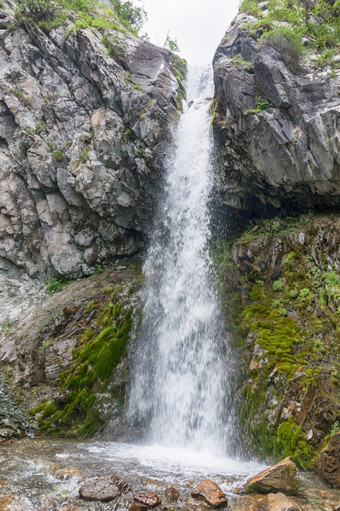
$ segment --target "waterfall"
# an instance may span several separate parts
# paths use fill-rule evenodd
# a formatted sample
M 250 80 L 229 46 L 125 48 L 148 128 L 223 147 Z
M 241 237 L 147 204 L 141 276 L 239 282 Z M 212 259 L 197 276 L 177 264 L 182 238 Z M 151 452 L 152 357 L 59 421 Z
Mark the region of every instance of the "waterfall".
M 200 69 L 189 69 L 187 88 L 187 103 L 181 116 L 167 166 L 166 180 L 144 268 L 146 278 L 143 317 L 137 351 L 134 357 L 132 384 L 129 406 L 129 418 L 141 420 L 148 432 L 147 440 L 158 444 L 221 452 L 226 437 L 226 394 L 228 366 L 228 351 L 208 251 L 208 243 L 210 236 L 208 206 L 208 201 L 212 186 L 211 150 L 212 146 L 209 108 L 213 94 L 212 72 L 210 68 L 204 72 Z

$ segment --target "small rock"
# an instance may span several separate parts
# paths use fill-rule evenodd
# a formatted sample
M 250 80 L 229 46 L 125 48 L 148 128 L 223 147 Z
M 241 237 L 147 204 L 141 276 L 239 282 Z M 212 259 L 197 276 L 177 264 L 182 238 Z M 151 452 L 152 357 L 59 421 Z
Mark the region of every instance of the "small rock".
M 161 503 L 161 500 L 158 495 L 152 492 L 142 493 L 140 492 L 133 495 L 133 499 L 138 502 L 147 506 L 152 507 L 153 507 Z
M 129 484 L 127 483 L 117 475 L 112 475 L 110 476 L 96 477 L 86 481 L 84 485 L 79 489 L 79 494 L 83 499 L 93 501 L 109 501 L 115 498 L 131 491 Z
M 294 495 L 298 494 L 299 473 L 297 467 L 289 456 L 280 462 L 256 475 L 249 480 L 246 484 L 246 491 L 249 493 L 264 493 L 281 492 Z
M 214 482 L 210 480 L 203 480 L 197 485 L 191 493 L 193 498 L 203 500 L 211 506 L 215 508 L 225 506 L 227 506 L 228 502 L 226 496 L 218 485 Z
M 166 496 L 168 499 L 177 501 L 179 498 L 179 492 L 177 488 L 173 486 L 166 489 Z
M 128 268 L 125 266 L 118 266 L 116 269 L 116 270 L 121 271 L 125 270 Z
M 300 511 L 299 507 L 294 500 L 289 498 L 281 493 L 270 493 L 268 496 L 268 511 Z
M 340 488 L 340 432 L 337 432 L 329 441 L 327 445 L 320 453 L 316 461 L 318 469 L 319 474 L 331 485 L 336 488 Z

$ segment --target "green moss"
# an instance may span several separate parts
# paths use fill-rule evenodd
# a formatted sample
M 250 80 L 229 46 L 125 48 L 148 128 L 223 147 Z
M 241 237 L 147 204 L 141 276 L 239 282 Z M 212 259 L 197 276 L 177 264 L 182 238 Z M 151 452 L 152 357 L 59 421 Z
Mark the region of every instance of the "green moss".
M 315 463 L 316 451 L 308 442 L 305 434 L 302 430 L 301 426 L 297 424 L 292 420 L 282 422 L 278 428 L 276 437 L 274 440 L 274 453 L 280 458 L 288 456 L 291 456 L 293 460 L 297 463 L 300 468 L 306 470 L 314 468 Z
M 112 303 L 112 299 L 97 306 L 94 302 L 88 304 L 84 309 L 84 315 L 95 310 L 98 326 L 98 332 L 89 327 L 78 340 L 72 353 L 73 359 L 71 367 L 60 375 L 60 387 L 64 396 L 61 400 L 51 403 L 43 404 L 32 410 L 31 414 L 40 414 L 39 425 L 40 429 L 49 434 L 62 434 L 68 436 L 76 436 L 85 437 L 91 434 L 101 426 L 101 420 L 96 407 L 96 392 L 104 392 L 111 379 L 117 366 L 125 355 L 132 325 L 132 309 L 126 309 L 126 303 L 118 301 L 119 297 L 115 291 L 111 294 L 116 296 L 116 302 Z
M 340 314 L 340 300 L 338 296 L 339 272 L 335 270 L 329 271 L 329 257 L 318 248 L 318 264 L 310 254 L 313 246 L 290 249 L 292 237 L 286 235 L 297 230 L 308 233 L 314 239 L 315 229 L 320 227 L 318 219 L 309 217 L 282 220 L 274 219 L 244 233 L 233 248 L 231 260 L 231 244 L 224 241 L 217 243 L 213 260 L 217 269 L 221 302 L 224 308 L 228 324 L 242 350 L 244 373 L 243 392 L 244 398 L 239 414 L 244 436 L 252 439 L 252 445 L 259 454 L 284 456 L 289 450 L 301 467 L 309 468 L 313 466 L 313 458 L 316 450 L 320 450 L 322 442 L 322 432 L 318 431 L 318 443 L 315 449 L 311 447 L 299 422 L 300 416 L 297 411 L 288 409 L 291 401 L 303 402 L 307 391 L 319 393 L 322 386 L 334 399 L 339 383 L 339 369 L 335 366 L 329 369 L 332 360 L 339 356 Z M 259 262 L 266 258 L 265 248 L 278 238 L 283 249 L 281 262 L 276 261 L 275 272 L 259 270 Z M 288 450 L 285 439 L 287 425 L 279 430 L 280 425 L 287 422 L 281 415 L 282 407 L 287 408 L 298 430 L 293 428 L 295 447 Z M 235 255 L 240 251 L 245 254 L 248 248 L 243 244 L 249 244 L 249 250 L 252 254 L 252 269 L 240 258 L 235 265 Z M 308 428 L 314 427 L 308 418 Z M 273 403 L 274 398 L 280 405 Z M 262 237 L 263 241 L 255 241 Z

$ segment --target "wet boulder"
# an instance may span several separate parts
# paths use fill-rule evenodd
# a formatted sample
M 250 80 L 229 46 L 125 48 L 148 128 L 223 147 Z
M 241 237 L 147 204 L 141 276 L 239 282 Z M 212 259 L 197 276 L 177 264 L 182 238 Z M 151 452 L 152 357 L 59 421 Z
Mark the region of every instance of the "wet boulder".
M 89 480 L 85 482 L 83 486 L 79 489 L 79 493 L 80 497 L 86 500 L 93 501 L 103 501 L 105 502 L 113 500 L 113 499 L 129 492 L 131 489 L 128 483 L 126 483 L 123 479 L 116 475 L 112 475 L 110 476 L 96 477 Z
M 289 456 L 280 462 L 252 477 L 246 484 L 246 491 L 249 493 L 275 493 L 282 492 L 282 493 L 295 495 L 298 493 L 299 475 L 297 467 Z
M 210 480 L 203 480 L 194 488 L 191 494 L 194 499 L 202 500 L 210 506 L 214 508 L 223 507 L 227 507 L 228 503 L 227 499 L 224 493 L 218 485 L 214 482 Z

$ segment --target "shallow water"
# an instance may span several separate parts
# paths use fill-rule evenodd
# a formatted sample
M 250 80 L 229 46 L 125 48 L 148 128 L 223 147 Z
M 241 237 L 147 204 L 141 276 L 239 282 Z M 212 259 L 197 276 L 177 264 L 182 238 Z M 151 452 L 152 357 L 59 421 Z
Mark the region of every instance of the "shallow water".
M 165 448 L 157 445 L 147 446 L 119 443 L 86 441 L 82 442 L 68 441 L 30 440 L 26 439 L 0 448 L 0 471 L 2 482 L 0 480 L 0 493 L 9 495 L 19 490 L 21 495 L 29 500 L 32 506 L 21 509 L 60 509 L 63 504 L 77 502 L 82 505 L 77 493 L 82 480 L 90 477 L 113 474 L 119 475 L 131 485 L 133 491 L 155 491 L 163 498 L 167 487 L 176 485 L 185 499 L 189 496 L 191 487 L 200 480 L 210 478 L 217 482 L 227 494 L 232 492 L 234 488 L 242 484 L 247 478 L 263 469 L 264 465 L 254 461 L 248 462 L 221 457 L 214 457 L 207 453 L 197 453 L 183 449 Z M 113 503 L 103 504 L 85 503 L 86 509 L 128 509 L 129 499 L 124 498 Z M 82 471 L 83 475 L 75 473 L 68 481 L 58 480 L 58 472 L 65 467 L 73 467 Z M 178 509 L 184 504 L 179 502 Z M 9 483 L 4 485 L 4 480 Z
M 264 496 L 246 496 L 238 494 L 238 489 L 248 478 L 265 468 L 263 464 L 253 460 L 248 462 L 224 457 L 216 457 L 204 452 L 197 453 L 183 449 L 166 448 L 155 445 L 151 446 L 106 442 L 87 441 L 83 442 L 60 440 L 25 439 L 6 445 L 0 445 L 0 511 L 43 511 L 112 510 L 123 511 L 128 510 L 133 500 L 133 493 L 140 491 L 153 491 L 161 497 L 162 503 L 158 510 L 194 510 L 190 498 L 191 489 L 201 480 L 208 478 L 218 483 L 227 495 L 229 502 L 228 511 L 256 511 L 267 509 L 263 506 Z M 79 489 L 86 479 L 96 476 L 118 474 L 132 486 L 132 493 L 108 503 L 84 502 L 79 497 Z M 300 474 L 300 495 L 296 499 L 302 511 L 333 511 L 336 504 L 340 502 L 340 490 L 332 490 L 320 481 L 312 474 Z M 178 501 L 170 501 L 166 496 L 166 489 L 174 485 L 180 494 Z M 60 479 L 62 472 L 67 467 L 70 477 L 67 481 Z

